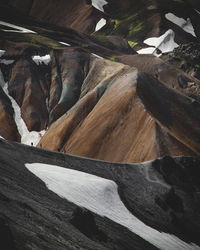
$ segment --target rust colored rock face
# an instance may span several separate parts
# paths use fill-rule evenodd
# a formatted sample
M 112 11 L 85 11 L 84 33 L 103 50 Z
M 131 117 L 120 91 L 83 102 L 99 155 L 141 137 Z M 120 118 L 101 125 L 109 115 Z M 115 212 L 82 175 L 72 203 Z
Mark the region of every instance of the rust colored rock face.
M 64 146 L 64 150 L 73 154 L 79 154 L 83 156 L 88 156 L 94 158 L 115 161 L 119 162 L 140 161 L 144 160 L 146 154 L 156 156 L 155 149 L 152 144 L 152 138 L 154 123 L 149 115 L 143 110 L 143 106 L 137 97 L 136 92 L 136 82 L 137 72 L 131 72 L 124 75 L 113 83 L 106 91 L 95 107 L 76 131 Z M 145 145 L 145 149 L 141 151 L 138 144 L 143 145 L 145 144 L 144 138 L 146 137 L 150 137 L 149 144 Z M 148 130 L 145 135 L 139 132 L 146 130 L 148 126 Z
M 159 110 L 162 100 L 154 100 L 155 108 L 161 116 L 156 115 L 151 116 L 151 111 L 148 107 L 144 106 L 148 100 L 148 95 L 143 99 L 143 92 L 140 87 L 148 88 L 152 78 L 145 75 L 139 75 L 137 69 L 127 67 L 116 77 L 99 84 L 82 97 L 72 109 L 67 114 L 63 116 L 54 124 L 49 129 L 39 143 L 38 146 L 77 155 L 110 161 L 121 162 L 137 162 L 150 160 L 167 154 L 172 155 L 192 155 L 199 152 L 190 145 L 195 138 L 191 139 L 188 147 L 188 143 L 184 140 L 179 139 L 185 136 L 182 128 L 178 131 L 183 135 L 177 137 L 178 130 L 172 127 L 169 132 L 174 129 L 177 131 L 169 134 L 163 127 L 167 127 L 162 118 L 162 114 L 167 117 L 170 115 L 163 113 L 165 109 L 168 110 L 168 107 Z M 113 69 L 122 67 L 122 65 L 117 63 L 111 63 Z M 155 93 L 162 98 L 162 91 L 155 89 Z M 92 81 L 92 74 L 89 70 L 90 80 L 90 84 Z M 103 62 L 98 60 L 93 64 L 100 64 Z M 98 73 L 104 72 L 104 68 L 99 69 Z M 197 120 L 197 130 L 199 123 Z M 94 72 L 94 66 L 93 65 L 92 70 Z M 173 105 L 182 105 L 176 103 Z M 182 124 L 181 120 L 178 126 Z M 97 92 L 101 93 L 100 97 Z M 191 118 L 195 120 L 195 116 Z M 200 145 L 198 141 L 196 145 Z M 95 81 L 95 75 L 93 75 Z M 151 103 L 150 107 L 153 107 Z

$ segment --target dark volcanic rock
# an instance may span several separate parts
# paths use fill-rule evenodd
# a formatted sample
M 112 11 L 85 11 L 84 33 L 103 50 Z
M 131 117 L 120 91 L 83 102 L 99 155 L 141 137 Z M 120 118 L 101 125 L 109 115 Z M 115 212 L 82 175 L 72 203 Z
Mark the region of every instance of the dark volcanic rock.
M 9 216 L 9 226 L 12 230 L 13 239 L 17 242 L 17 247 L 21 249 L 30 249 L 31 246 L 40 249 L 72 249 L 80 247 L 84 249 L 122 249 L 154 249 L 154 248 L 126 229 L 107 219 L 81 209 L 66 200 L 59 197 L 46 188 L 43 182 L 36 177 L 25 168 L 24 163 L 38 162 L 56 165 L 81 171 L 92 174 L 115 181 L 118 185 L 120 197 L 129 210 L 141 220 L 158 230 L 174 234 L 186 241 L 200 244 L 199 237 L 200 230 L 199 225 L 200 218 L 199 213 L 200 204 L 198 195 L 200 187 L 199 178 L 199 158 L 184 157 L 174 158 L 167 157 L 152 162 L 131 165 L 125 164 L 117 164 L 86 159 L 71 156 L 38 149 L 4 141 L 1 141 L 0 148 L 1 155 L 0 160 L 0 165 L 1 175 L 0 179 L 1 191 L 1 203 L 0 212 L 7 224 Z M 87 221 L 90 228 L 86 229 L 83 222 Z
M 4 219 L 0 217 L 0 226 L 1 242 L 1 246 L 5 247 L 4 248 L 4 249 L 9 250 L 17 250 L 16 243 L 13 238 L 11 228 L 10 230 L 9 224 L 9 220 L 8 218 Z
M 199 64 L 200 56 L 200 43 L 191 43 L 181 45 L 172 52 L 174 53 L 170 53 L 168 57 L 167 56 L 167 60 L 170 64 L 178 66 L 181 69 L 189 74 L 190 74 L 199 79 L 200 79 L 200 68 Z
M 41 250 L 46 249 L 92 249 L 122 249 L 126 250 L 130 249 L 157 249 L 145 241 L 125 228 L 113 222 L 106 218 L 97 215 L 91 212 L 86 212 L 66 200 L 61 198 L 47 189 L 43 182 L 32 174 L 25 168 L 24 163 L 34 161 L 44 162 L 52 159 L 56 160 L 58 165 L 63 162 L 66 167 L 72 164 L 78 165 L 70 159 L 69 163 L 58 158 L 55 153 L 36 150 L 15 144 L 10 144 L 1 140 L 0 151 L 1 151 L 0 164 L 1 177 L 0 178 L 0 198 L 1 202 L 0 209 L 0 217 L 4 224 L 0 227 L 10 239 L 12 234 L 13 239 L 10 244 L 14 243 L 15 249 L 31 249 L 36 248 Z M 21 154 L 26 154 L 27 158 L 23 158 Z M 4 227 L 5 223 L 9 225 L 8 229 Z M 87 223 L 87 229 L 82 223 Z M 45 156 L 46 152 L 50 156 Z M 65 155 L 60 154 L 61 158 Z M 21 148 L 17 151 L 18 146 Z M 30 149 L 35 153 L 31 153 Z M 9 227 L 12 233 L 9 232 Z M 8 157 L 10 151 L 11 155 Z M 39 152 L 41 151 L 41 157 Z M 4 157 L 2 154 L 4 151 Z
M 103 241 L 107 242 L 108 239 L 107 238 L 106 234 L 98 228 L 95 222 L 95 218 L 91 212 L 85 209 L 79 208 L 79 207 L 75 209 L 72 216 L 71 223 L 77 228 L 85 235 L 89 238 L 93 240 L 95 240 L 95 239 L 101 242 Z

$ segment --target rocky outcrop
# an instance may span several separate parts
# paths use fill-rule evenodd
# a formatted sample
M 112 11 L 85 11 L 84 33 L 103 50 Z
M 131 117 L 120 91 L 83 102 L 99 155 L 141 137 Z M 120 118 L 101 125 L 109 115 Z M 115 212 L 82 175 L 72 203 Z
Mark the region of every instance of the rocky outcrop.
M 198 79 L 200 79 L 200 67 L 198 61 L 199 63 L 200 55 L 200 44 L 198 43 L 194 43 L 190 42 L 192 43 L 184 44 L 182 45 L 177 48 L 171 53 L 163 58 L 166 61 L 170 64 L 177 67 L 187 73 L 197 78 Z

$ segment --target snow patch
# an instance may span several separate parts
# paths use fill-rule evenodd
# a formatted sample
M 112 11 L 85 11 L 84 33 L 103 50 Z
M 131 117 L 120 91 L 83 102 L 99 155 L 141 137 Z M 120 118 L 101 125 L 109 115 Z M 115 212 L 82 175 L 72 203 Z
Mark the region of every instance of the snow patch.
M 51 59 L 51 58 L 49 54 L 48 54 L 44 56 L 40 56 L 38 55 L 32 56 L 32 60 L 38 65 L 42 64 L 43 63 L 47 65 L 50 63 Z
M 13 97 L 9 95 L 8 88 L 8 83 L 4 81 L 4 79 L 1 70 L 0 71 L 0 85 L 5 93 L 7 95 L 11 102 L 14 110 L 14 118 L 18 131 L 21 136 L 21 143 L 29 145 L 36 146 L 43 135 L 44 135 L 45 131 L 46 130 L 39 131 L 41 132 L 33 131 L 29 132 L 25 123 L 21 116 L 21 110 L 19 106 Z
M 139 54 L 152 54 L 158 57 L 162 55 L 162 53 L 165 53 L 173 51 L 174 49 L 175 48 L 179 46 L 174 40 L 175 36 L 175 34 L 173 30 L 169 29 L 169 30 L 159 37 L 155 37 L 149 38 L 143 41 L 143 42 L 151 47 L 141 49 L 136 52 Z
M 101 11 L 104 12 L 104 10 L 103 6 L 109 3 L 106 2 L 108 1 L 102 0 L 92 0 L 92 6 Z
M 43 135 L 44 135 L 46 131 L 44 130 L 43 130 L 39 132 L 35 131 L 28 132 L 28 133 L 23 135 L 21 139 L 21 143 L 28 145 L 36 146 L 39 142 Z
M 2 63 L 6 65 L 12 64 L 14 61 L 15 60 L 12 60 L 0 59 L 0 63 Z
M 175 34 L 173 30 L 169 29 L 169 30 L 165 32 L 162 36 L 158 37 L 154 37 L 144 40 L 144 43 L 150 46 L 154 46 L 155 48 L 160 50 L 163 53 L 165 53 L 173 51 L 174 49 L 175 48 L 179 46 L 174 40 L 175 36 Z
M 49 111 L 49 100 L 48 96 L 45 100 L 46 107 L 49 114 L 50 109 Z
M 153 54 L 157 56 L 157 57 L 161 55 L 162 54 L 157 54 L 156 52 L 156 48 L 154 47 L 147 47 L 149 48 L 144 48 L 137 51 L 138 54 Z
M 17 30 L 9 30 L 1 29 L 4 31 L 8 32 L 12 32 L 27 33 L 37 33 L 33 31 L 19 26 L 13 25 L 13 24 L 2 21 L 0 21 L 0 25 L 2 25 L 16 29 Z
M 102 18 L 101 18 L 99 22 L 97 24 L 95 30 L 95 32 L 101 29 L 106 23 L 106 19 Z
M 60 41 L 59 43 L 63 45 L 70 46 L 72 46 L 70 44 L 63 42 Z
M 5 50 L 0 50 L 0 58 L 5 52 Z
M 21 111 L 19 106 L 12 96 L 9 95 L 8 88 L 8 83 L 5 83 L 3 87 L 3 89 L 5 93 L 9 98 L 12 104 L 12 106 L 14 110 L 14 118 L 19 132 L 22 137 L 23 137 L 24 134 L 28 134 L 29 132 L 24 121 L 23 120 L 21 116 Z
M 195 38 L 196 37 L 193 26 L 192 25 L 190 18 L 187 18 L 187 20 L 178 17 L 172 13 L 168 13 L 166 14 L 165 15 L 166 19 L 172 22 L 180 27 L 185 31 L 188 33 L 192 34 Z
M 104 59 L 104 58 L 96 54 L 92 53 L 92 55 L 100 59 Z
M 196 244 L 188 244 L 177 237 L 166 233 L 160 232 L 146 225 L 127 210 L 119 196 L 117 184 L 113 181 L 109 180 L 82 172 L 70 169 L 63 168 L 58 166 L 38 163 L 25 163 L 26 168 L 42 180 L 50 190 L 54 192 L 61 197 L 64 198 L 77 205 L 85 208 L 101 216 L 104 216 L 126 227 L 131 231 L 160 249 L 165 250 L 173 249 L 186 250 L 191 250 L 200 249 Z

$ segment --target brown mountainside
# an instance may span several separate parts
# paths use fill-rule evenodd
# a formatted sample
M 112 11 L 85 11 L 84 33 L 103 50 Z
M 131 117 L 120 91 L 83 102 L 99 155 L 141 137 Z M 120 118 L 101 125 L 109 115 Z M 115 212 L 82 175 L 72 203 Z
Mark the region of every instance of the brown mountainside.
M 40 140 L 33 142 L 35 136 L 28 138 L 28 145 L 33 144 L 39 147 L 67 153 L 109 161 L 124 162 L 138 162 L 150 160 L 167 155 L 176 156 L 183 155 L 188 156 L 199 155 L 200 141 L 200 127 L 199 112 L 200 88 L 198 58 L 200 58 L 198 52 L 199 44 L 197 23 L 200 19 L 197 6 L 195 1 L 162 1 L 109 1 L 100 7 L 96 1 L 39 1 L 35 0 L 26 2 L 14 0 L 2 5 L 1 12 L 2 18 L 0 49 L 6 51 L 1 55 L 2 87 L 7 84 L 8 96 L 2 88 L 1 95 L 1 114 L 0 133 L 5 139 L 24 142 L 31 131 L 39 133 Z M 25 32 L 17 33 L 5 29 L 14 20 L 17 25 L 30 29 L 36 33 Z M 21 132 L 16 117 L 16 109 L 13 105 L 12 98 L 16 101 L 21 113 L 18 120 L 22 119 L 26 126 Z M 175 22 L 177 17 L 190 20 L 188 31 Z M 95 27 L 101 18 L 105 19 L 106 24 L 99 30 L 95 32 Z M 153 43 L 145 40 L 152 37 L 159 37 L 159 41 Z M 150 55 L 139 50 L 150 50 Z M 181 46 L 188 46 L 184 53 Z M 4 63 L 11 59 L 12 63 Z M 170 14 L 175 20 L 170 19 Z

